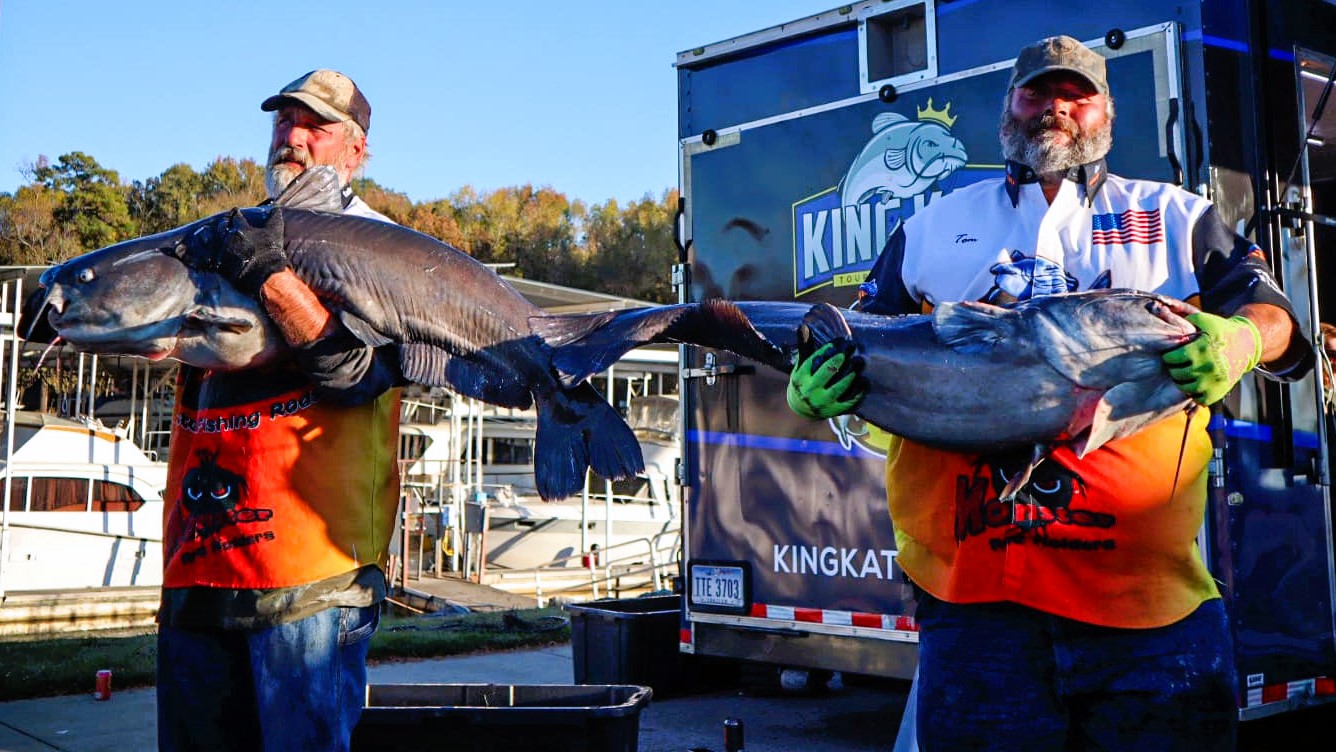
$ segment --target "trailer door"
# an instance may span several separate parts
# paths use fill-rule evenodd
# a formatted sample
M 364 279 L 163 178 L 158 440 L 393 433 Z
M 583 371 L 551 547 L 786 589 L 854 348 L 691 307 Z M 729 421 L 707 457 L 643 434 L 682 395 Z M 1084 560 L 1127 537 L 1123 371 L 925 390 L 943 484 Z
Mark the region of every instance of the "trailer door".
M 1262 409 L 1264 389 L 1273 388 L 1254 375 L 1244 382 L 1237 411 L 1217 424 L 1224 440 L 1223 473 L 1212 477 L 1213 540 L 1206 550 L 1213 570 L 1220 577 L 1234 627 L 1242 699 L 1241 718 L 1263 717 L 1315 702 L 1336 700 L 1336 687 L 1331 679 L 1336 662 L 1336 628 L 1333 624 L 1334 565 L 1330 481 L 1331 391 L 1323 386 L 1319 371 L 1281 390 L 1290 431 L 1283 419 Z M 1276 137 L 1279 142 L 1300 146 L 1276 149 L 1282 160 L 1275 169 L 1283 206 L 1271 213 L 1278 217 L 1279 276 L 1306 334 L 1316 343 L 1324 311 L 1336 311 L 1336 147 L 1336 103 L 1319 108 L 1330 94 L 1336 57 L 1298 48 L 1294 50 L 1295 118 L 1276 118 L 1277 123 L 1293 122 L 1297 132 Z M 1293 458 L 1290 466 L 1276 467 L 1276 456 Z

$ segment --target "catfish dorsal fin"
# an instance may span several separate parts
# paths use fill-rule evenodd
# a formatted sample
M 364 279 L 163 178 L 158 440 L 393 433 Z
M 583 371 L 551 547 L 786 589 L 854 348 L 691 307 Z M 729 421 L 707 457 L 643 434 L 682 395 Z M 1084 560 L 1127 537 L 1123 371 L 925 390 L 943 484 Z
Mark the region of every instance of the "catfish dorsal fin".
M 1001 325 L 1005 320 L 1016 315 L 1013 311 L 989 304 L 970 301 L 958 302 L 944 302 L 935 307 L 931 315 L 934 332 L 943 343 L 955 349 L 964 351 L 991 348 L 1003 340 L 1009 328 Z
M 339 176 L 332 166 L 316 165 L 305 170 L 274 200 L 274 205 L 283 207 L 315 211 L 342 212 L 344 207 Z

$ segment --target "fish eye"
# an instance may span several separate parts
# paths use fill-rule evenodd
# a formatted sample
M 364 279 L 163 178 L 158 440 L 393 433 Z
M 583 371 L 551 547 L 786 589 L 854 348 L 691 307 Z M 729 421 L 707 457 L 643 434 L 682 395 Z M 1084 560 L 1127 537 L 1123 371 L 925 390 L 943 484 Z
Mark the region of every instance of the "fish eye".
M 86 267 L 78 272 L 76 278 L 79 283 L 87 283 L 92 282 L 96 275 L 92 269 Z

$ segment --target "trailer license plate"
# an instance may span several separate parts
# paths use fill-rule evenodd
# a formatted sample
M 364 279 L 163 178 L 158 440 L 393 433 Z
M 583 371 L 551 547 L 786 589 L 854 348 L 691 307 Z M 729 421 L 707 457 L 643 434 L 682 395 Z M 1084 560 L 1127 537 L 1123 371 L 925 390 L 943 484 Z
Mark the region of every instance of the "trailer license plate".
M 691 600 L 693 605 L 743 609 L 745 605 L 744 571 L 742 567 L 728 566 L 692 565 Z

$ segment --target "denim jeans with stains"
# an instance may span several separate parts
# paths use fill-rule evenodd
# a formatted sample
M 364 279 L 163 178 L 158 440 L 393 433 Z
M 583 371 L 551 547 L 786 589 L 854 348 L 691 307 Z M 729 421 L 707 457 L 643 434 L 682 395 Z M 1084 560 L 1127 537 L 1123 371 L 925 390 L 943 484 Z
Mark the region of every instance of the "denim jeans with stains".
M 366 659 L 370 638 L 379 622 L 379 606 L 331 608 L 291 623 L 255 630 L 207 630 L 160 627 L 158 635 L 158 748 L 163 751 L 210 750 L 297 752 L 304 750 L 347 750 L 351 734 L 360 716 L 365 699 Z
M 1211 752 L 1235 750 L 1237 726 L 1236 672 L 1231 634 L 1221 599 L 1208 600 L 1186 618 L 1162 628 L 1124 629 L 1096 626 L 1058 617 L 1011 603 L 950 604 L 920 591 L 916 615 L 920 627 L 917 726 L 918 746 L 924 752 L 971 750 L 1046 752 L 1093 750 L 1156 752 Z

